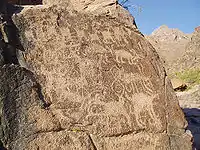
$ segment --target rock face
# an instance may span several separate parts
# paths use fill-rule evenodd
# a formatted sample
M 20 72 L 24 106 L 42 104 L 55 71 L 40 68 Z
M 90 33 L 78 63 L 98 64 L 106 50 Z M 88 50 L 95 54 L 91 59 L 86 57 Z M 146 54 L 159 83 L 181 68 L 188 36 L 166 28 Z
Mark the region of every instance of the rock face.
M 94 15 L 99 15 L 101 14 L 116 18 L 122 22 L 126 23 L 126 25 L 130 25 L 133 26 L 134 20 L 134 19 L 127 10 L 123 9 L 118 3 L 117 0 L 70 0 L 66 1 L 60 0 L 54 1 L 56 0 L 44 0 L 43 3 L 48 6 L 57 5 L 60 7 L 64 6 L 64 7 L 68 6 L 69 7 L 73 7 L 73 9 L 81 13 L 93 14 Z M 135 24 L 134 27 L 135 28 L 136 28 Z
M 139 149 L 143 150 L 156 149 L 191 150 L 191 137 L 185 133 L 185 128 L 187 124 L 182 111 L 179 106 L 171 84 L 167 78 L 164 69 L 156 52 L 149 42 L 129 23 L 123 22 L 119 19 L 106 14 L 96 15 L 78 12 L 68 3 L 63 3 L 62 7 L 57 5 L 51 6 L 43 6 L 27 7 L 13 17 L 18 28 L 25 51 L 22 55 L 26 63 L 26 69 L 15 65 L 5 66 L 1 68 L 0 85 L 1 99 L 3 107 L 2 112 L 2 124 L 3 134 L 2 139 L 4 146 L 11 150 L 36 150 L 40 149 L 45 150 L 76 150 L 74 149 L 87 150 L 91 149 L 98 150 L 128 150 Z M 47 109 L 42 109 L 40 106 L 41 101 L 45 101 L 51 104 Z

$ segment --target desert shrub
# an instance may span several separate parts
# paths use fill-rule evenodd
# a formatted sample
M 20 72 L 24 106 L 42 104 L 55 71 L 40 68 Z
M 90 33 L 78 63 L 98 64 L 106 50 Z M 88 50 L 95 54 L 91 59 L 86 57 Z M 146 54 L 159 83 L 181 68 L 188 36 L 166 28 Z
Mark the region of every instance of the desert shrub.
M 175 76 L 183 81 L 188 84 L 190 85 L 188 86 L 193 86 L 199 84 L 200 84 L 200 69 L 196 69 L 198 68 L 194 69 L 188 69 L 180 72 L 176 72 L 175 75 Z

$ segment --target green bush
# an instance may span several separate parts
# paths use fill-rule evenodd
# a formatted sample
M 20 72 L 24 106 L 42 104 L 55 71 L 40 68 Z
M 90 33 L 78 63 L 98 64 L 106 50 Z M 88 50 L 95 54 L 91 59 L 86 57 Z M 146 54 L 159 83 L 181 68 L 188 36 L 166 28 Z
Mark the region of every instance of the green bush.
M 190 86 L 194 86 L 195 85 L 200 84 L 200 69 L 186 69 L 188 70 L 183 70 L 185 71 L 175 73 L 175 76 L 183 81 Z

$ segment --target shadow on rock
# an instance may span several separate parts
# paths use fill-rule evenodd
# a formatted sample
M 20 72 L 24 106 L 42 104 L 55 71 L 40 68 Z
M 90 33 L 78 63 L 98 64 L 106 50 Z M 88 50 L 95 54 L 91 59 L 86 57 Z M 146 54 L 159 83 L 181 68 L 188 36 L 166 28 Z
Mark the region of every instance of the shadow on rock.
M 195 150 L 200 150 L 200 141 L 199 143 L 200 139 L 200 109 L 194 108 L 184 108 L 183 110 L 185 114 L 186 120 L 188 121 L 188 125 L 187 129 L 190 130 L 194 138 L 194 142 L 193 146 Z

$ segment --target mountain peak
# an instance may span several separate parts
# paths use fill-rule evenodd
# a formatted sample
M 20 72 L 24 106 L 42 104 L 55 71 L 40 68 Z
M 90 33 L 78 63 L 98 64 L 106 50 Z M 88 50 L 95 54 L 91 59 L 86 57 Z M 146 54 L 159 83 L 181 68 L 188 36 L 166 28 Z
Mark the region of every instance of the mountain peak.
M 163 25 L 159 27 L 152 32 L 151 36 L 155 37 L 161 41 L 175 41 L 183 39 L 187 39 L 187 37 L 188 39 L 187 34 L 183 33 L 181 30 L 173 28 L 169 28 L 167 25 Z

